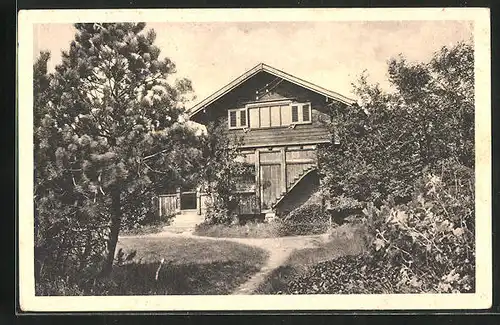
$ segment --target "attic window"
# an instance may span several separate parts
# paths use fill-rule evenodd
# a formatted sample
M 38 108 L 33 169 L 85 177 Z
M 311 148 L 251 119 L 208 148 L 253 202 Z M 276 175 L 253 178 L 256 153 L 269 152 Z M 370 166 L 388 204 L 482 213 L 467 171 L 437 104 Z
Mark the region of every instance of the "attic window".
M 234 129 L 243 128 L 247 126 L 247 116 L 246 109 L 244 108 L 241 108 L 237 109 L 230 109 L 228 112 L 228 119 L 229 127 L 230 129 Z
M 260 103 L 261 106 L 257 106 L 257 103 L 247 105 L 248 115 L 244 117 L 249 119 L 249 128 L 252 129 L 282 127 L 287 127 L 294 124 L 306 124 L 311 123 L 311 107 L 310 103 L 295 103 L 271 102 L 266 104 Z
M 306 103 L 302 104 L 295 104 L 291 106 L 292 123 L 295 124 L 303 124 L 310 123 L 311 121 L 311 107 L 309 103 Z

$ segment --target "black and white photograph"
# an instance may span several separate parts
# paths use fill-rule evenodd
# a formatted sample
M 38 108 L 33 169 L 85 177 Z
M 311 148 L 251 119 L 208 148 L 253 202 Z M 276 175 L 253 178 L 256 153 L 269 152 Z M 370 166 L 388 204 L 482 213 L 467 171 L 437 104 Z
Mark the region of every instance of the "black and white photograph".
M 425 309 L 486 308 L 491 305 L 490 72 L 489 10 L 477 8 L 415 9 L 193 9 L 22 11 L 19 16 L 19 84 L 26 94 L 19 97 L 19 279 L 21 308 L 28 311 L 187 310 L 266 310 Z

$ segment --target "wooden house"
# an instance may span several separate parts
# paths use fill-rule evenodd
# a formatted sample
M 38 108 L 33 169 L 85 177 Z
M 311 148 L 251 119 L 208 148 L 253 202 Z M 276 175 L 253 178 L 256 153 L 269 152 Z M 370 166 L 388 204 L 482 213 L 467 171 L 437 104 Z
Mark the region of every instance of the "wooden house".
M 319 185 L 317 154 L 318 145 L 335 141 L 328 129 L 330 122 L 329 107 L 333 105 L 354 105 L 354 100 L 301 79 L 262 63 L 243 74 L 194 106 L 189 113 L 191 120 L 201 124 L 216 120 L 226 119 L 229 134 L 241 137 L 244 145 L 238 147 L 245 162 L 253 171 L 253 177 L 243 182 L 238 190 L 240 200 L 239 211 L 241 215 L 285 213 L 306 201 Z M 199 214 L 204 211 L 204 193 L 197 193 L 196 207 Z

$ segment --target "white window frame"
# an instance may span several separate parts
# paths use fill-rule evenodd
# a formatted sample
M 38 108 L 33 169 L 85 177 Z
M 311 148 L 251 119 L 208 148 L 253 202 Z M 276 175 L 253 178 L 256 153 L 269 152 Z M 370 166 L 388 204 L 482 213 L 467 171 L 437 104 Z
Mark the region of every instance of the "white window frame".
M 298 108 L 298 121 L 292 121 L 291 125 L 304 124 L 312 124 L 312 106 L 310 102 L 304 102 L 302 103 L 291 103 L 290 106 L 290 110 L 292 110 L 292 106 L 297 106 Z M 309 107 L 309 119 L 308 121 L 304 121 L 303 118 L 303 107 L 305 106 L 308 105 Z
M 312 106 L 310 102 L 291 102 L 291 100 L 277 100 L 279 101 L 256 102 L 246 104 L 244 108 L 236 109 L 232 109 L 229 111 L 235 111 L 245 109 L 246 111 L 246 119 L 247 125 L 245 126 L 230 127 L 231 129 L 246 128 L 250 128 L 250 119 L 249 108 L 258 108 L 260 113 L 260 108 L 264 107 L 279 106 L 287 106 L 290 110 L 290 116 L 291 114 L 292 106 L 298 106 L 298 121 L 294 122 L 293 121 L 289 124 L 281 124 L 278 126 L 270 126 L 254 128 L 252 129 L 284 128 L 288 127 L 292 125 L 301 124 L 312 124 Z M 309 121 L 303 121 L 303 108 L 305 105 L 309 105 Z M 230 122 L 230 113 L 228 113 L 229 124 Z M 259 126 L 260 124 L 260 114 L 259 116 Z M 239 118 L 237 114 L 237 122 Z
M 228 112 L 228 128 L 231 129 L 242 129 L 247 128 L 249 123 L 248 118 L 248 113 L 247 108 L 237 108 L 235 109 L 229 109 Z M 231 126 L 231 112 L 236 112 L 236 126 Z M 245 121 L 245 125 L 241 125 L 241 111 L 244 111 L 246 116 Z

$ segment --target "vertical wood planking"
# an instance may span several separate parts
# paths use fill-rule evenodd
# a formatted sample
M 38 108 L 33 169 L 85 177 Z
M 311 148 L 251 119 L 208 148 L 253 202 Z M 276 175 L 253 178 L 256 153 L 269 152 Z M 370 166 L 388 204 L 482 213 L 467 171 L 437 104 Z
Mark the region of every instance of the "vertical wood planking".
M 171 194 L 169 195 L 163 195 L 159 196 L 159 213 L 160 217 L 164 216 L 168 216 L 176 213 L 177 211 L 177 203 L 176 205 L 177 198 L 177 194 Z
M 286 192 L 288 187 L 287 184 L 287 180 L 286 161 L 286 151 L 284 147 L 280 149 L 281 157 L 281 192 Z
M 255 153 L 255 175 L 256 193 L 255 191 L 256 196 L 256 200 L 259 204 L 258 209 L 260 213 L 261 207 L 261 184 L 260 180 L 261 176 L 260 161 L 260 150 L 256 148 Z
M 279 196 L 281 192 L 281 164 L 274 164 L 270 165 L 261 165 L 261 184 L 262 192 L 261 196 L 262 207 L 264 208 L 270 209 L 272 204 Z

